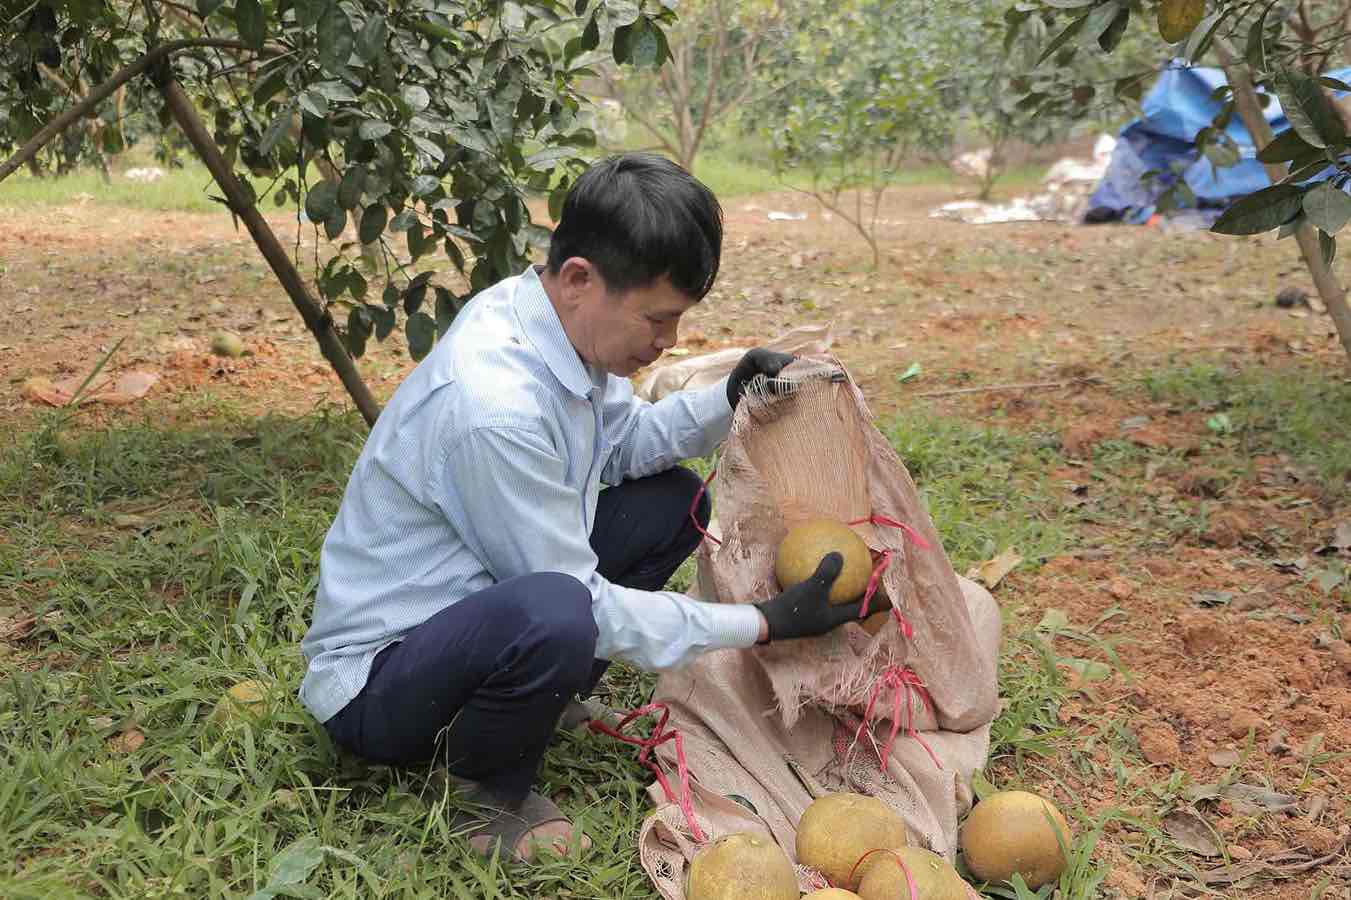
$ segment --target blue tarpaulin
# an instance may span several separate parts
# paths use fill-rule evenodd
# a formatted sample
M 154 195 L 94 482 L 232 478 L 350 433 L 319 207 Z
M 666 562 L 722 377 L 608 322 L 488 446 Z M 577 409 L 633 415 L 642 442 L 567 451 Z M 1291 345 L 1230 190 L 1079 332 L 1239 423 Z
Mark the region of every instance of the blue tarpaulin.
M 1233 166 L 1216 169 L 1195 144 L 1196 135 L 1218 115 L 1223 103 L 1211 98 L 1216 89 L 1228 82 L 1220 69 L 1177 65 L 1166 68 L 1142 102 L 1142 115 L 1122 129 L 1106 173 L 1089 200 L 1086 222 L 1121 221 L 1143 223 L 1154 215 L 1156 199 L 1170 183 L 1169 176 L 1142 182 L 1141 175 L 1152 170 L 1171 172 L 1180 169 L 1180 175 L 1196 196 L 1199 208 L 1217 213 L 1235 200 L 1271 184 L 1261 163 L 1257 161 L 1253 141 L 1237 115 L 1232 117 L 1226 132 L 1236 146 L 1241 160 Z M 1276 135 L 1291 127 L 1274 95 L 1263 110 Z M 1328 76 L 1344 82 L 1351 78 L 1351 68 L 1326 72 Z

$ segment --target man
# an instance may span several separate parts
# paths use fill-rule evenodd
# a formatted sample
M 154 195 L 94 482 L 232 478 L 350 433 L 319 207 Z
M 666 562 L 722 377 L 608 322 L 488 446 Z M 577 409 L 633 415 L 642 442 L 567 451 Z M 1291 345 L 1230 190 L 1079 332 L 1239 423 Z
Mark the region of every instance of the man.
M 546 268 L 532 268 L 482 292 L 462 310 L 446 335 L 398 388 L 364 445 L 323 548 L 315 618 L 302 646 L 309 663 L 300 698 L 341 747 L 373 761 L 395 764 L 441 761 L 479 813 L 462 820 L 477 851 L 489 852 L 500 839 L 503 852 L 528 860 L 538 844 L 567 852 L 573 828 L 555 805 L 530 789 L 545 749 L 564 712 L 578 720 L 576 696 L 587 696 L 612 658 L 655 670 L 683 665 L 705 651 L 822 634 L 858 614 L 857 606 L 830 607 L 825 599 L 842 563 L 837 553 L 826 556 L 813 578 L 758 605 L 708 603 L 660 590 L 701 537 L 689 518 L 700 480 L 677 461 L 710 453 L 727 435 L 734 407 L 753 378 L 775 376 L 793 357 L 758 349 L 748 352 L 727 380 L 708 390 L 678 393 L 653 405 L 635 398 L 627 377 L 676 344 L 678 319 L 709 292 L 719 268 L 722 213 L 710 190 L 660 156 L 626 155 L 596 164 L 572 188 L 552 240 Z M 710 510 L 705 497 L 696 512 L 705 524 Z

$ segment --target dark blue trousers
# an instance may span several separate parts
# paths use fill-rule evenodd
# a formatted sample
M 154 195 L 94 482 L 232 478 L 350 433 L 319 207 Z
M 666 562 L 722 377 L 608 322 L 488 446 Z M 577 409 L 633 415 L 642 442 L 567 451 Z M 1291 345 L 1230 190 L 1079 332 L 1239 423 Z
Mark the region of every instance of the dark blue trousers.
M 588 590 L 572 576 L 545 572 L 509 579 L 469 596 L 433 616 L 377 655 L 363 692 L 324 725 L 337 744 L 370 761 L 393 764 L 443 761 L 451 773 L 478 781 L 508 804 L 520 802 L 530 789 L 561 713 L 572 696 L 589 694 L 609 663 L 595 658 L 597 631 Z M 591 540 L 601 575 L 617 585 L 659 591 L 702 538 L 687 515 L 701 481 L 692 471 L 679 468 L 608 488 L 600 494 Z M 710 504 L 704 496 L 697 514 L 707 524 Z

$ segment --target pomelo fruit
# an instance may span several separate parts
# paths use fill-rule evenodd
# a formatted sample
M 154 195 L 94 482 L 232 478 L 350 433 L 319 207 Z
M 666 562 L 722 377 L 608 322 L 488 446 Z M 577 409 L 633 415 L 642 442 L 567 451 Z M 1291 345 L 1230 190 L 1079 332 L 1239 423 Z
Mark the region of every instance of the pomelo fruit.
M 769 837 L 752 833 L 737 833 L 721 838 L 699 851 L 694 858 L 689 869 L 686 894 L 689 900 L 798 900 L 799 892 L 795 869 L 785 852 Z
M 853 892 L 839 888 L 833 888 L 819 889 L 803 896 L 803 900 L 859 900 L 859 896 Z
M 832 551 L 841 553 L 844 561 L 842 569 L 829 594 L 829 603 L 838 605 L 856 601 L 865 593 L 873 568 L 871 554 L 865 542 L 847 525 L 830 519 L 813 519 L 794 526 L 780 543 L 776 554 L 775 573 L 780 587 L 785 590 L 805 580 L 814 574 L 823 557 Z
M 907 845 L 906 828 L 900 816 L 880 799 L 858 794 L 843 793 L 828 795 L 817 799 L 809 806 L 800 819 L 796 836 L 796 851 L 799 862 L 818 870 L 834 885 L 853 887 L 857 880 L 856 865 L 863 856 L 873 849 L 893 849 Z
M 1067 864 L 1048 814 L 1068 846 L 1073 836 L 1065 817 L 1052 802 L 1035 794 L 1023 791 L 1007 791 L 991 795 L 977 804 L 961 827 L 960 844 L 966 864 L 973 875 L 987 882 L 996 883 L 1006 881 L 1019 872 L 1029 887 L 1035 890 L 1059 877 Z
M 863 900 L 969 900 L 966 885 L 952 866 L 939 856 L 926 849 L 917 847 L 901 847 L 892 852 L 875 854 L 864 863 L 863 876 L 858 888 L 858 896 Z M 914 892 L 909 886 L 913 880 Z M 910 880 L 905 877 L 908 869 Z
M 860 623 L 862 628 L 871 635 L 876 635 L 886 623 L 891 614 L 889 609 L 884 609 L 877 612 L 871 613 Z
M 245 350 L 243 342 L 239 336 L 231 332 L 225 331 L 220 331 L 213 334 L 210 344 L 210 350 L 213 355 L 224 357 L 241 357 Z

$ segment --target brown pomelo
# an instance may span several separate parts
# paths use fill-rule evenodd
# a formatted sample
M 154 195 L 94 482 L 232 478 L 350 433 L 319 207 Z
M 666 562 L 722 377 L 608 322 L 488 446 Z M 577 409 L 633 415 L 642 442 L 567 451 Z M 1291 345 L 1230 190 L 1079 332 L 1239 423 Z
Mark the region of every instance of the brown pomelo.
M 967 887 L 954 868 L 939 856 L 926 849 L 917 847 L 903 847 L 890 852 L 873 854 L 862 866 L 863 876 L 858 888 L 858 896 L 863 900 L 968 900 Z M 907 870 L 911 879 L 905 878 Z
M 1052 802 L 1040 796 L 1024 791 L 1008 791 L 992 795 L 976 805 L 963 824 L 960 833 L 960 844 L 966 864 L 973 875 L 987 882 L 996 883 L 1007 881 L 1016 873 L 1020 873 L 1029 887 L 1035 890 L 1059 877 L 1066 864 L 1055 830 L 1059 828 L 1066 846 L 1072 841 L 1072 833 L 1064 816 Z M 1055 826 L 1047 819 L 1048 813 Z
M 805 580 L 814 574 L 823 557 L 831 552 L 839 552 L 844 559 L 843 567 L 829 594 L 829 603 L 838 605 L 856 601 L 865 593 L 873 568 L 871 554 L 865 542 L 846 524 L 826 519 L 813 519 L 794 526 L 779 545 L 776 557 L 775 571 L 780 587 L 785 590 Z
M 785 852 L 769 837 L 752 833 L 739 833 L 726 836 L 705 847 L 696 854 L 689 869 L 686 894 L 689 900 L 798 900 L 799 892 L 795 869 Z
M 859 896 L 853 892 L 839 888 L 832 887 L 814 891 L 808 894 L 804 895 L 803 900 L 859 900 Z
M 863 629 L 871 635 L 876 635 L 886 623 L 890 615 L 889 609 L 885 609 L 870 614 L 860 623 Z
M 878 798 L 848 793 L 828 795 L 815 800 L 803 814 L 799 822 L 796 838 L 796 849 L 798 861 L 819 871 L 833 884 L 852 888 L 858 879 L 855 868 L 860 859 L 871 850 L 904 847 L 907 841 L 905 825 L 899 815 Z

